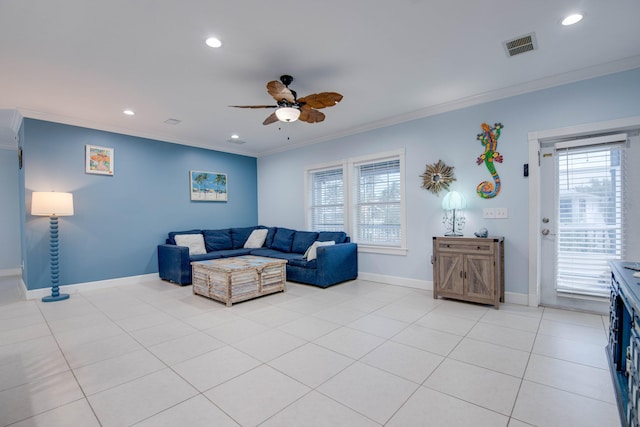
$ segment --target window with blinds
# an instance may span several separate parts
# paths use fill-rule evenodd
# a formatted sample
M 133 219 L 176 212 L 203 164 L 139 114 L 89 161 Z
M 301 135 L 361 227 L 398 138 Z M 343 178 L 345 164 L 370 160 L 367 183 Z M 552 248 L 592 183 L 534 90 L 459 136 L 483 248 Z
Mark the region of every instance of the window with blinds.
M 354 230 L 358 244 L 385 246 L 400 246 L 402 241 L 401 206 L 401 181 L 400 158 L 395 158 L 354 164 Z
M 341 167 L 324 170 L 312 171 L 309 172 L 309 196 L 310 200 L 309 213 L 311 230 L 320 231 L 341 231 L 345 230 L 344 216 L 344 188 L 343 169 Z
M 624 142 L 610 142 L 587 146 L 571 142 L 556 144 L 558 183 L 557 266 L 557 292 L 609 297 L 610 277 L 609 260 L 622 260 L 624 252 Z M 604 137 L 609 140 L 618 138 Z

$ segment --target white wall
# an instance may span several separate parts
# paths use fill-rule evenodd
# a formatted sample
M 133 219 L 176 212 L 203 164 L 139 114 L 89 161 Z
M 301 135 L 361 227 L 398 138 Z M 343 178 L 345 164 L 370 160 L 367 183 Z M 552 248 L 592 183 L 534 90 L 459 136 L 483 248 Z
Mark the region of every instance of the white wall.
M 18 274 L 20 266 L 20 235 L 18 183 L 18 164 L 17 149 L 0 148 L 0 242 L 0 276 L 11 274 Z
M 422 175 L 426 165 L 442 160 L 455 168 L 456 181 L 450 188 L 463 192 L 468 201 L 467 222 L 464 232 L 468 237 L 481 227 L 487 227 L 491 236 L 505 236 L 506 258 L 506 291 L 524 295 L 528 294 L 528 183 L 522 172 L 523 164 L 528 162 L 528 132 L 640 115 L 640 69 L 629 71 L 518 96 L 408 122 L 264 157 L 258 159 L 258 199 L 260 224 L 304 229 L 304 166 L 401 148 L 406 149 L 406 179 L 408 252 L 406 256 L 359 253 L 359 272 L 428 283 L 432 280 L 431 253 L 432 236 L 442 234 L 440 198 L 420 188 Z M 476 165 L 476 159 L 484 151 L 476 136 L 483 122 L 505 124 L 497 148 L 504 158 L 504 162 L 495 164 L 503 184 L 502 192 L 494 199 L 485 200 L 476 196 L 475 185 L 491 177 L 484 165 Z M 482 219 L 482 210 L 486 207 L 508 207 L 509 219 Z M 629 222 L 638 223 L 637 216 Z
M 0 276 L 11 275 L 16 275 L 20 273 L 21 255 L 19 185 L 18 142 L 19 138 L 18 134 L 22 121 L 22 117 L 18 111 L 13 109 L 0 109 L 0 243 Z

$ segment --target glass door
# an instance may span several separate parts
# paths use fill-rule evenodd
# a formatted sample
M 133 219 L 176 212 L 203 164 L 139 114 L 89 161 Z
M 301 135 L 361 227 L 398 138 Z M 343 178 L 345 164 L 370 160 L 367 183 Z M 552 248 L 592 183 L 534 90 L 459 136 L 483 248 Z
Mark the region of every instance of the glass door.
M 541 151 L 541 186 L 546 190 L 541 197 L 542 225 L 540 223 L 542 260 L 541 293 L 541 304 L 600 312 L 607 312 L 610 280 L 609 261 L 622 259 L 624 252 L 624 152 L 626 135 L 611 135 L 602 137 L 559 142 L 544 147 Z

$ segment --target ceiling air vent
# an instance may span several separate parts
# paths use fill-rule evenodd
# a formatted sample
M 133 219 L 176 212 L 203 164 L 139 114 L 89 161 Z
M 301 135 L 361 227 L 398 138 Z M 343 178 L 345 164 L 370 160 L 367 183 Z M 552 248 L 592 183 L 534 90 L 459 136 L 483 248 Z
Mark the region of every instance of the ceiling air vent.
M 510 40 L 503 42 L 504 47 L 507 54 L 510 57 L 530 51 L 537 50 L 537 44 L 534 32 L 526 35 Z

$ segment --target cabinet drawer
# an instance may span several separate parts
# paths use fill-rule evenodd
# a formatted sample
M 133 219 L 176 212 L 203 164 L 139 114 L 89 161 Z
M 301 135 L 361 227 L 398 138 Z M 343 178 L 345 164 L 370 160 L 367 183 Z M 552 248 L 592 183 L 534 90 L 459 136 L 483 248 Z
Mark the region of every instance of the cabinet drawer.
M 492 240 L 477 242 L 479 241 L 450 241 L 446 240 L 444 241 L 436 240 L 437 250 L 441 252 L 471 253 L 482 254 L 493 254 L 495 245 Z

